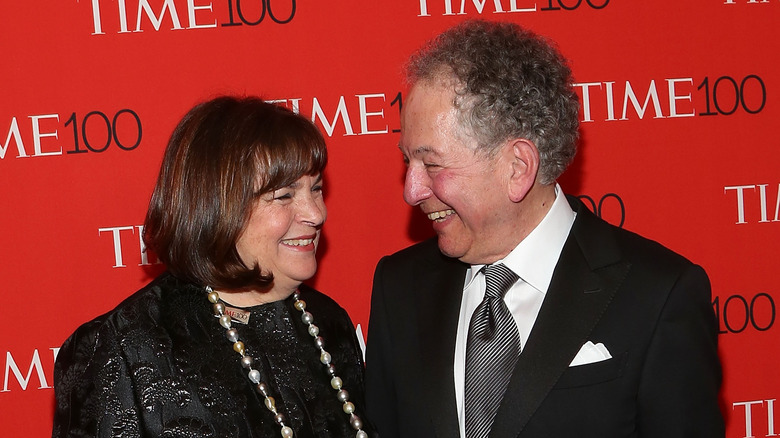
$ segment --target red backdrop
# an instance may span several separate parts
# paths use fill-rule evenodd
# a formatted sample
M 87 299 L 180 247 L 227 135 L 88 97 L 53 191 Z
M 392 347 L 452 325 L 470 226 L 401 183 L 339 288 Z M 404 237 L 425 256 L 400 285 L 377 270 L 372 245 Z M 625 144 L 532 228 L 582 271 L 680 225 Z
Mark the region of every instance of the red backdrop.
M 44 2 L 7 2 L 0 9 L 2 48 L 0 127 L 0 272 L 4 300 L 0 329 L 0 362 L 4 376 L 0 392 L 0 436 L 48 436 L 53 408 L 52 371 L 57 348 L 78 325 L 108 310 L 161 271 L 153 256 L 142 253 L 139 229 L 168 136 L 181 116 L 194 104 L 222 93 L 255 94 L 284 103 L 313 118 L 329 139 L 330 161 L 326 176 L 328 215 L 319 274 L 311 283 L 340 301 L 365 334 L 373 267 L 380 257 L 431 235 L 428 222 L 402 202 L 403 163 L 397 149 L 402 66 L 409 53 L 438 32 L 468 17 L 515 21 L 553 39 L 571 61 L 582 102 L 582 144 L 576 162 L 560 182 L 566 192 L 590 197 L 594 209 L 604 218 L 663 243 L 707 268 L 713 284 L 713 306 L 719 317 L 724 380 L 722 403 L 729 438 L 778 436 L 776 400 L 780 395 L 777 311 L 780 289 L 774 277 L 775 247 L 780 240 L 779 101 L 780 0 L 732 0 L 631 2 L 614 0 L 438 0 L 305 2 L 275 0 L 61 0 Z

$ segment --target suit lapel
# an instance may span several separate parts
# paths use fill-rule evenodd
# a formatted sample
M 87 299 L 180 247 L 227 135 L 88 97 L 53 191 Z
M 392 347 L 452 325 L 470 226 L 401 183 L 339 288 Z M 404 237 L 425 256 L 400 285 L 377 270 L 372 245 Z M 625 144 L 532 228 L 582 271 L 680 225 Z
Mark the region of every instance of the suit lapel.
M 573 208 L 578 212 L 577 218 L 557 264 L 543 304 L 527 343 L 519 359 L 492 428 L 490 438 L 516 438 L 585 342 L 628 272 L 630 264 L 620 261 L 620 255 L 612 237 L 609 225 L 594 216 L 578 200 Z
M 420 388 L 427 397 L 426 403 L 430 408 L 431 418 L 438 437 L 448 438 L 459 435 L 457 411 L 455 398 L 453 370 L 455 343 L 462 292 L 467 266 L 455 260 L 440 256 L 443 262 L 437 265 L 420 283 L 421 294 L 418 311 L 418 325 L 420 329 L 420 359 L 424 372 L 424 388 Z

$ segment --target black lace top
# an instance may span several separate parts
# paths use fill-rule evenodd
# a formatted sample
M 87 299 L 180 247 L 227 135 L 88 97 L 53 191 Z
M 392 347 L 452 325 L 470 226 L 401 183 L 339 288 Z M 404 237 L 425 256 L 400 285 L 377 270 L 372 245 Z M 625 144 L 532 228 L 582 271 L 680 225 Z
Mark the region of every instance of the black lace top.
M 280 430 L 248 377 L 217 319 L 203 289 L 164 274 L 108 313 L 80 327 L 64 344 L 59 352 L 55 368 L 56 409 L 52 437 L 280 437 Z M 252 314 L 247 324 L 234 324 L 254 364 L 270 387 L 278 410 L 284 414 L 296 437 L 354 437 L 355 433 L 342 409 L 312 339 L 290 299 L 245 309 Z M 363 364 L 353 326 L 346 312 L 331 299 L 313 289 L 301 286 L 301 297 L 314 317 L 337 371 L 370 436 L 374 435 L 363 414 Z

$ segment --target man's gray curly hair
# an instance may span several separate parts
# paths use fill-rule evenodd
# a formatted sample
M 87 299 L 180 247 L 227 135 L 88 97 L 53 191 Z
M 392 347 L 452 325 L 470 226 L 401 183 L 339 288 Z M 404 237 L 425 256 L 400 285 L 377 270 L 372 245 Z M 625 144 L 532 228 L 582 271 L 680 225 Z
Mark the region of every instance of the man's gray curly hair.
M 534 142 L 540 154 L 541 163 L 538 175 L 540 183 L 549 184 L 555 181 L 572 161 L 575 154 L 578 135 L 578 98 L 572 87 L 571 72 L 566 61 L 551 42 L 515 24 L 470 20 L 449 29 L 427 44 L 411 57 L 407 66 L 407 81 L 411 85 L 421 81 L 432 81 L 438 79 L 454 79 L 456 97 L 453 104 L 459 111 L 460 125 L 476 138 L 479 149 L 491 155 L 502 142 L 512 138 L 524 138 Z

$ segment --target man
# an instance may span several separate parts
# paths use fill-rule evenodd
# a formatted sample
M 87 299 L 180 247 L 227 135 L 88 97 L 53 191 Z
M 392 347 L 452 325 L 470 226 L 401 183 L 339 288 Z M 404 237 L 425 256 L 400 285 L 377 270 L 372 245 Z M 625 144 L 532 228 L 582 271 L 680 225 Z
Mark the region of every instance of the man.
M 400 149 L 407 164 L 404 194 L 406 202 L 423 210 L 438 236 L 380 260 L 375 273 L 367 351 L 367 412 L 383 438 L 446 437 L 644 437 L 723 437 L 724 427 L 717 400 L 721 377 L 708 278 L 702 269 L 660 245 L 601 221 L 575 198 L 565 196 L 555 181 L 574 157 L 578 126 L 578 104 L 566 62 L 545 40 L 513 24 L 469 21 L 445 32 L 412 58 L 407 72 L 411 88 L 402 111 Z M 499 287 L 496 278 L 509 280 Z

